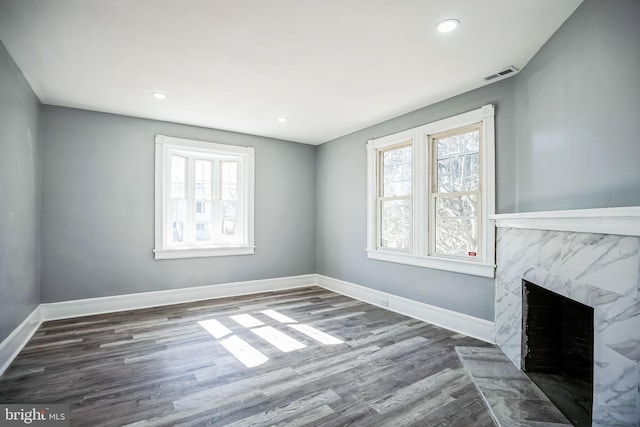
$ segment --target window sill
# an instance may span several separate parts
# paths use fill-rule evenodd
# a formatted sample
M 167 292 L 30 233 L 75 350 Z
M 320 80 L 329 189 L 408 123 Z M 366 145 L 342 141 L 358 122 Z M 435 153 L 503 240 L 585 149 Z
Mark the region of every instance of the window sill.
M 495 278 L 495 265 L 468 261 L 437 257 L 426 257 L 401 253 L 376 250 L 367 250 L 367 258 L 376 260 L 423 267 L 442 270 L 490 278 Z
M 255 246 L 238 246 L 236 247 L 215 247 L 197 248 L 189 247 L 181 248 L 159 249 L 154 249 L 154 259 L 170 259 L 187 258 L 210 257 L 224 256 L 245 255 L 250 255 L 255 253 Z

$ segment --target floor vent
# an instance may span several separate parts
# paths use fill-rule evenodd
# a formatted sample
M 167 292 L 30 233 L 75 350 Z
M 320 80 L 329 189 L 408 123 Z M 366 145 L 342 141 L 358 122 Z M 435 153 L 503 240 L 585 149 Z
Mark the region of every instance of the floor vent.
M 485 82 L 491 82 L 506 78 L 516 74 L 519 70 L 515 67 L 511 66 L 494 74 L 488 76 L 484 78 Z

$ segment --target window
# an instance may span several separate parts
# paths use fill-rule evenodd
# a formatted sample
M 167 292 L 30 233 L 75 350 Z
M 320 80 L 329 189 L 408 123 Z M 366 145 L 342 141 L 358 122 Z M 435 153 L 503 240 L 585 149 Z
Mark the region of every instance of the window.
M 479 157 L 480 149 L 480 135 L 481 129 L 478 124 L 471 127 L 454 129 L 450 132 L 442 133 L 431 137 L 431 151 L 433 155 L 432 179 L 433 187 L 431 194 L 433 210 L 432 218 L 434 234 L 429 253 L 466 258 L 476 257 L 478 253 L 479 233 L 479 207 L 481 202 Z
M 411 146 L 405 143 L 379 152 L 380 184 L 380 192 L 377 209 L 380 213 L 380 244 L 381 248 L 405 250 L 409 249 L 411 245 L 411 231 L 412 227 L 411 210 L 412 205 L 411 164 Z
M 368 142 L 368 258 L 490 277 L 494 276 L 495 230 L 488 219 L 494 212 L 494 110 L 491 104 L 479 109 Z
M 254 149 L 250 147 L 240 147 L 157 135 L 156 140 L 155 225 L 155 259 L 251 254 L 254 253 L 253 234 Z

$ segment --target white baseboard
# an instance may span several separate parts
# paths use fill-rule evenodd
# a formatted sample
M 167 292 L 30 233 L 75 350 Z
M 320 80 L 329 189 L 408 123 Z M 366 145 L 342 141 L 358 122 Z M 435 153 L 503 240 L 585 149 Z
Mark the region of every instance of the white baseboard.
M 222 298 L 310 286 L 314 286 L 316 281 L 315 274 L 297 276 L 220 284 L 131 294 L 41 304 L 43 321 L 70 318 L 91 315 L 177 304 L 218 298 Z
M 490 343 L 495 345 L 495 323 L 487 320 L 478 318 L 398 296 L 322 275 L 316 275 L 318 285 L 329 290 L 411 317 Z M 389 303 L 386 306 L 383 301 Z
M 123 295 L 74 300 L 52 303 L 42 303 L 6 338 L 0 344 L 0 374 L 1 376 L 43 321 L 63 319 L 114 312 L 139 309 L 204 300 L 237 296 L 312 286 L 316 286 L 316 274 L 311 274 L 305 275 L 203 286 Z
M 39 327 L 42 322 L 41 311 L 40 305 L 32 311 L 32 312 L 19 326 L 15 328 L 13 332 L 0 343 L 0 376 L 1 376 Z
M 43 321 L 63 319 L 182 303 L 291 289 L 312 286 L 320 286 L 329 290 L 457 332 L 491 343 L 495 343 L 495 323 L 485 320 L 430 305 L 325 276 L 314 274 L 240 282 L 131 294 L 41 304 L 5 339 L 0 344 L 0 376 L 2 374 L 35 332 Z M 384 305 L 382 301 L 387 301 L 389 305 Z

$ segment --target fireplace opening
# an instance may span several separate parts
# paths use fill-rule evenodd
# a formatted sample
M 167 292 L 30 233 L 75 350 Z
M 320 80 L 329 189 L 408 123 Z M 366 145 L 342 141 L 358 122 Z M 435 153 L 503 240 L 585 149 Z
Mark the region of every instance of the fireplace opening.
M 593 308 L 545 289 L 523 279 L 523 306 L 522 369 L 538 386 L 570 421 L 577 426 L 591 426 L 592 420 L 593 378 Z

